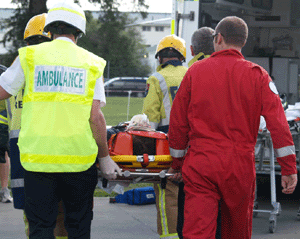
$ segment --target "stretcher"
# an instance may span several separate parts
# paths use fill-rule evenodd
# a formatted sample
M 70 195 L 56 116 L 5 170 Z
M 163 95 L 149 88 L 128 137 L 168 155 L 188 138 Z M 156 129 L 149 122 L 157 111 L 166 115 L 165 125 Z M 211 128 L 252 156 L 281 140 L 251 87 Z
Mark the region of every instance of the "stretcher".
M 256 170 L 256 174 L 265 175 L 270 175 L 271 201 L 271 205 L 274 210 L 260 210 L 257 200 L 257 189 L 255 192 L 255 199 L 254 204 L 253 217 L 255 217 L 260 213 L 270 213 L 269 222 L 269 232 L 274 233 L 276 229 L 277 223 L 277 216 L 279 216 L 281 212 L 281 203 L 277 202 L 276 191 L 276 175 L 281 175 L 280 170 L 281 169 L 274 155 L 274 151 L 271 136 L 268 130 L 265 129 L 259 132 L 255 149 Z M 292 120 L 288 122 L 295 146 L 296 153 L 297 169 L 299 170 L 299 148 L 300 139 L 299 141 L 300 133 L 300 125 L 299 121 Z M 298 220 L 300 218 L 300 207 L 297 213 Z
M 134 183 L 143 182 L 147 183 L 154 182 L 160 182 L 162 187 L 165 188 L 167 177 L 173 175 L 166 172 L 171 167 L 172 159 L 170 155 L 167 137 L 166 133 L 155 131 L 125 131 L 123 132 L 119 132 L 111 137 L 108 142 L 109 153 L 111 157 L 118 165 L 122 170 L 122 176 L 117 176 L 117 179 L 113 180 L 115 182 L 127 182 Z M 103 187 L 106 188 L 107 181 L 103 179 Z

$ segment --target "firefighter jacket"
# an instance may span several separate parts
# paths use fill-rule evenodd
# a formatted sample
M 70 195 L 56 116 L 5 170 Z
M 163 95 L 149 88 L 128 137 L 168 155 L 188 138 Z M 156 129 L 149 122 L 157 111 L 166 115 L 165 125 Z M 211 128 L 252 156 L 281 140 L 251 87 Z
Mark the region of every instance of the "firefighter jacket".
M 20 151 L 20 156 L 22 165 L 27 171 L 48 172 L 79 172 L 87 170 L 95 161 L 98 152 L 98 148 L 92 134 L 89 121 L 96 81 L 102 74 L 106 63 L 103 59 L 77 46 L 72 42 L 57 39 L 53 41 L 26 47 L 19 49 L 19 55 L 21 64 L 25 77 L 25 88 L 23 100 L 23 106 L 21 118 L 21 129 L 18 144 Z
M 167 133 L 169 124 L 169 119 L 172 103 L 178 88 L 187 70 L 180 61 L 169 61 L 157 67 L 157 72 L 150 76 L 147 81 L 147 94 L 144 100 L 143 111 L 148 117 L 152 128 Z
M 225 152 L 229 150 L 234 150 L 251 154 L 254 162 L 254 150 L 257 138 L 260 120 L 260 115 L 264 116 L 272 138 L 274 150 L 278 162 L 281 166 L 281 175 L 289 175 L 297 173 L 295 150 L 292 137 L 281 102 L 275 85 L 266 71 L 258 65 L 245 60 L 239 51 L 231 49 L 213 53 L 209 58 L 194 63 L 185 76 L 178 91 L 171 110 L 169 136 L 170 153 L 174 157 L 172 168 L 181 169 L 182 161 L 177 159 L 182 157 L 189 144 L 189 149 L 185 160 L 187 160 L 191 148 L 197 153 L 199 158 L 204 155 L 209 155 L 213 152 Z
M 193 63 L 197 62 L 196 61 L 204 59 L 209 57 L 211 55 L 205 55 L 204 53 L 200 52 L 200 53 L 193 57 L 193 59 L 188 62 L 188 67 L 191 67 Z

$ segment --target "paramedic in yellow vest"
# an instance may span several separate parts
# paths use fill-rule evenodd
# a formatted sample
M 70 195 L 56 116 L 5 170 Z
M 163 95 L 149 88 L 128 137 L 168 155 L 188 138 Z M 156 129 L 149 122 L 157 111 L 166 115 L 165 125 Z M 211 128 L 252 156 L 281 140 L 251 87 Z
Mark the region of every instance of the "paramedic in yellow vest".
M 9 143 L 11 163 L 11 186 L 14 199 L 14 208 L 24 210 L 25 203 L 24 186 L 24 170 L 21 164 L 20 160 L 19 149 L 17 145 L 18 141 L 19 134 L 21 126 L 21 116 L 23 100 L 24 86 L 17 94 L 16 96 L 13 96 L 6 100 L 6 107 L 8 114 L 9 138 Z M 28 22 L 24 31 L 24 40 L 27 45 L 35 45 L 44 42 L 51 41 L 51 34 L 44 32 L 44 28 L 47 14 L 45 13 L 34 16 Z M 64 226 L 64 215 L 62 201 L 60 201 L 56 225 L 54 232 L 55 237 L 60 239 L 67 238 L 67 234 L 66 230 Z M 25 213 L 24 212 L 25 232 L 27 236 L 29 236 L 28 223 Z
M 157 47 L 155 58 L 158 58 L 160 64 L 157 68 L 157 71 L 148 78 L 147 83 L 147 94 L 144 100 L 143 111 L 148 117 L 152 128 L 167 133 L 168 131 L 169 119 L 172 102 L 179 86 L 187 70 L 182 64 L 186 57 L 186 45 L 184 40 L 174 35 L 169 35 L 163 38 L 162 38 Z M 160 184 L 154 184 L 154 187 L 156 196 L 157 218 L 157 226 L 158 232 L 161 238 L 178 238 L 176 227 L 177 227 L 177 209 L 178 187 L 178 182 L 168 181 L 166 185 L 166 189 L 161 188 Z
M 65 216 L 65 224 L 68 234 L 68 238 L 89 239 L 93 214 L 93 195 L 97 182 L 96 158 L 98 158 L 102 175 L 109 180 L 115 179 L 117 174 L 121 174 L 120 169 L 108 154 L 106 139 L 106 123 L 100 107 L 105 105 L 105 97 L 102 76 L 106 62 L 101 58 L 77 46 L 76 42 L 81 35 L 85 34 L 86 20 L 84 12 L 78 5 L 67 1 L 60 1 L 49 10 L 44 30 L 53 36 L 53 41 L 19 49 L 19 56 L 12 65 L 0 78 L 0 99 L 4 99 L 16 94 L 25 85 L 21 123 L 18 146 L 19 146 L 21 163 L 25 170 L 24 176 L 25 196 L 25 213 L 29 222 L 29 239 L 53 239 L 59 200 L 63 201 Z

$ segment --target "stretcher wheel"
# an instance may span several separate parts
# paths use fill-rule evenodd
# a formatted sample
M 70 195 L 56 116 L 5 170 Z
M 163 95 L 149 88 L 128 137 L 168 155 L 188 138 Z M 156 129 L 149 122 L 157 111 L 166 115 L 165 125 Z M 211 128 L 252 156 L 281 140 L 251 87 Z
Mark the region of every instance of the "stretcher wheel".
M 270 220 L 269 227 L 269 231 L 270 233 L 274 233 L 276 229 L 277 223 L 276 219 L 274 220 Z
M 259 202 L 254 202 L 254 205 L 253 210 L 257 210 L 259 208 L 258 203 Z M 257 218 L 258 212 L 253 211 L 253 215 L 254 219 L 256 216 Z
M 167 180 L 166 176 L 165 178 L 161 178 L 161 188 L 164 189 L 166 188 Z

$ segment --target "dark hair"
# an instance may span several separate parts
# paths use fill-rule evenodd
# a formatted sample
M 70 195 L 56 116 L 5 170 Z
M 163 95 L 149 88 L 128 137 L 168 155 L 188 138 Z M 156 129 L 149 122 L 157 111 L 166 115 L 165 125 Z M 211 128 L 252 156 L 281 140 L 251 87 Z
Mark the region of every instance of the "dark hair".
M 214 52 L 214 48 L 212 38 L 214 31 L 212 28 L 208 27 L 204 27 L 197 29 L 193 34 L 191 38 L 191 44 L 193 48 L 194 54 L 197 55 L 201 52 L 202 52 L 206 55 L 210 55 Z
M 33 35 L 35 36 L 31 36 L 25 39 L 26 42 L 30 45 L 34 45 L 45 42 L 50 41 L 51 41 L 51 39 L 47 37 L 40 35 Z
M 222 35 L 226 44 L 235 46 L 242 47 L 244 46 L 248 37 L 248 29 L 247 25 L 244 20 L 235 16 L 231 16 L 223 18 L 216 27 L 215 32 L 216 34 L 219 33 Z
M 158 54 L 158 55 L 161 59 L 166 58 L 175 58 L 173 57 L 179 58 L 177 59 L 181 60 L 180 58 L 184 57 L 178 52 L 178 51 L 173 48 L 169 47 L 171 48 L 166 48 L 161 50 Z
M 81 37 L 82 33 L 80 30 L 73 26 L 64 22 L 58 21 L 57 22 L 53 22 L 53 23 L 49 25 L 47 29 L 49 30 L 52 35 L 55 34 L 61 35 L 66 34 L 72 34 L 76 37 L 74 38 Z

